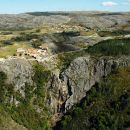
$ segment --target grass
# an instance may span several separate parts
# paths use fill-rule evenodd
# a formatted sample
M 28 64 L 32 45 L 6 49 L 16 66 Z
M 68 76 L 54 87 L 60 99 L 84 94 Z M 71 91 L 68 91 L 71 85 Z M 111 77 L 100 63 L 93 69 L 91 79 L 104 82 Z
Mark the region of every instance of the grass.
M 89 45 L 85 45 L 87 44 L 83 42 L 79 42 L 76 46 L 82 48 L 87 48 L 88 46 Z
M 28 43 L 24 42 L 20 42 L 18 43 L 16 42 L 12 45 L 10 45 L 3 47 L 0 48 L 0 57 L 2 58 L 8 56 L 12 56 L 16 54 L 16 50 L 19 48 L 23 48 L 28 49 L 26 48 L 31 48 L 31 47 Z
M 127 24 L 121 27 L 125 30 L 129 30 L 130 28 L 130 23 Z
M 0 41 L 7 40 L 9 40 L 16 35 L 12 34 L 9 34 L 11 35 L 0 35 Z
M 24 33 L 31 33 L 31 31 L 37 31 L 35 30 L 26 30 L 24 31 L 12 31 L 12 34 L 6 35 L 0 35 L 0 47 L 1 45 L 0 50 L 0 57 L 3 58 L 1 57 L 12 56 L 16 54 L 17 47 L 18 48 L 26 48 L 24 49 L 28 48 L 31 48 L 31 44 L 30 46 L 26 41 L 21 41 L 15 42 L 17 41 L 12 41 L 13 38 L 19 36 L 19 35 L 21 32 Z M 13 45 L 6 45 L 2 43 L 5 41 L 7 41 L 10 40 L 12 44 Z
M 79 50 L 81 51 L 74 51 L 70 52 L 60 53 L 57 55 L 58 60 L 57 64 L 57 68 L 58 68 L 62 71 L 67 68 L 74 59 L 78 57 L 85 56 L 87 53 L 83 50 Z
M 26 128 L 20 125 L 14 121 L 11 117 L 10 115 L 9 117 L 9 115 L 4 109 L 1 105 L 0 107 L 0 116 L 1 114 L 0 119 L 0 130 L 9 130 L 7 129 L 14 130 L 28 130 Z
M 82 36 L 90 36 L 95 34 L 96 32 L 92 30 L 93 31 L 81 31 L 80 34 Z

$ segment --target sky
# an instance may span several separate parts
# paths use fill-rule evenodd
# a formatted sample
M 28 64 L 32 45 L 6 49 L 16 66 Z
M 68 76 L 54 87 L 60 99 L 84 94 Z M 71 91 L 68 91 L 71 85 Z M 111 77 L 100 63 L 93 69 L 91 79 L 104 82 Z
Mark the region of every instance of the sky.
M 27 12 L 42 11 L 106 11 L 119 12 L 123 11 L 130 12 L 130 0 L 95 0 L 0 0 L 0 13 L 5 14 L 11 14 L 16 13 L 14 14 Z

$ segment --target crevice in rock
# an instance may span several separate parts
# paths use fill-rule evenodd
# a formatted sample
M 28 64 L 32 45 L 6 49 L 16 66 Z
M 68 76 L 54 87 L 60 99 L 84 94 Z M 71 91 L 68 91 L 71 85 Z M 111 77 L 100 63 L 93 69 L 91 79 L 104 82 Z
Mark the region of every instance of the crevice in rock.
M 69 96 L 70 96 L 74 93 L 72 93 L 70 82 L 68 77 L 67 79 L 67 84 Z

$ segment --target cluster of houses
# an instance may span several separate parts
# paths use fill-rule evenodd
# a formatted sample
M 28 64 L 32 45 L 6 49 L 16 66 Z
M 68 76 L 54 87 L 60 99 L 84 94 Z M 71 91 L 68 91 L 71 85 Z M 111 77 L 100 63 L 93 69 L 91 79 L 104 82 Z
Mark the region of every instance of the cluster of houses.
M 48 47 L 47 44 L 42 44 L 44 45 L 39 46 L 39 49 L 32 48 L 28 49 L 20 48 L 17 49 L 17 57 L 22 57 L 29 56 L 36 59 L 41 58 L 47 57 L 49 55 L 48 51 Z

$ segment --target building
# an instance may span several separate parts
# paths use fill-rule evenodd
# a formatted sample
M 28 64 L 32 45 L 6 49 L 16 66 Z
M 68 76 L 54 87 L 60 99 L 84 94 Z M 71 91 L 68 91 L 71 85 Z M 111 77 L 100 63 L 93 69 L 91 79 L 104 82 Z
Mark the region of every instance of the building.
M 17 50 L 17 56 L 29 56 L 37 59 L 39 57 L 43 58 L 47 56 L 48 56 L 48 48 L 47 44 L 43 44 L 43 45 L 38 48 L 40 49 L 31 48 L 27 49 L 19 48 Z
M 36 58 L 38 54 L 37 51 L 37 49 L 27 49 L 26 54 L 26 55 Z
M 17 51 L 17 56 L 24 56 L 26 52 L 26 50 L 22 48 L 18 48 Z

